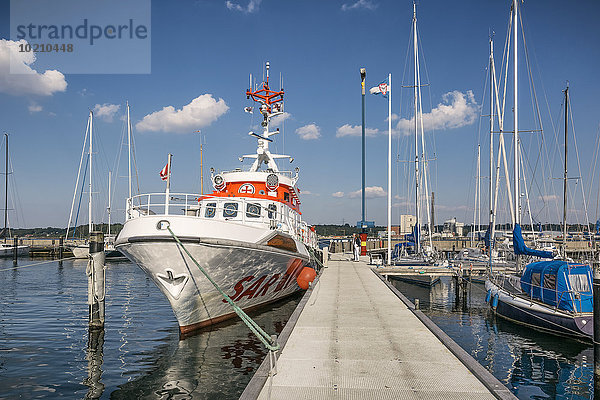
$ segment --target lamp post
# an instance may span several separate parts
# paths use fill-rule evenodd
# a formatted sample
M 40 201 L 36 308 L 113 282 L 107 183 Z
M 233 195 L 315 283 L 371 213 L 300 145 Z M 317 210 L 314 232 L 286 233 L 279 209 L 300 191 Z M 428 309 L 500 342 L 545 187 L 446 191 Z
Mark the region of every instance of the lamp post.
M 362 198 L 361 231 L 360 235 L 361 245 L 361 255 L 366 255 L 366 248 L 367 234 L 366 230 L 365 209 L 365 85 L 366 71 L 365 67 L 360 69 L 361 83 L 362 107 L 362 188 L 361 192 Z

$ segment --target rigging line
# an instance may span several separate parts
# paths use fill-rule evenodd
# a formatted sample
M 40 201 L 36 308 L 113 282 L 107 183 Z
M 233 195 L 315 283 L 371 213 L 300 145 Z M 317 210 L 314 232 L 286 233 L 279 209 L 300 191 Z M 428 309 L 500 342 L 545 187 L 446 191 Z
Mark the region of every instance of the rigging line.
M 522 36 L 526 61 L 527 71 L 529 79 L 530 90 L 533 96 L 531 97 L 532 107 L 537 118 L 538 128 L 542 131 L 541 139 L 543 142 L 543 124 L 539 107 L 539 103 L 537 98 L 537 94 L 535 88 L 535 83 L 533 79 L 532 71 L 527 43 L 526 41 L 525 32 L 522 19 L 522 11 L 519 15 Z M 537 168 L 539 163 L 541 159 L 542 152 L 538 150 L 538 156 L 534 165 L 532 169 L 532 179 L 535 180 Z M 542 143 L 540 143 L 540 148 L 542 147 Z
M 22 207 L 16 205 L 21 205 L 23 204 L 21 200 L 20 193 L 18 189 L 16 176 L 15 176 L 13 163 L 12 156 L 9 155 L 9 163 L 11 171 L 11 177 L 9 178 L 11 181 L 13 189 L 11 195 L 14 196 L 13 201 L 13 207 L 15 211 L 16 216 L 18 225 L 16 226 L 26 226 L 25 216 L 23 212 Z
M 81 169 L 84 156 L 89 132 L 90 120 L 88 116 L 86 129 L 84 137 L 83 147 L 77 174 L 76 183 L 74 190 L 72 202 L 65 237 L 65 239 L 68 239 L 69 230 L 71 223 L 73 210 L 75 203 L 77 193 Z
M 591 198 L 592 193 L 593 185 L 595 181 L 595 176 L 594 171 L 596 171 L 596 167 L 597 163 L 599 146 L 600 140 L 599 142 L 600 136 L 596 134 L 596 141 L 593 156 L 593 162 L 589 164 L 591 164 L 590 170 L 588 172 L 588 176 L 590 176 L 588 196 Z M 597 218 L 598 206 L 598 201 L 596 201 L 596 205 L 595 214 L 596 216 L 595 220 Z
M 512 9 L 509 15 L 509 22 L 507 31 L 507 35 L 505 41 L 505 45 L 503 53 L 500 71 L 504 70 L 504 80 L 502 81 L 504 85 L 502 89 L 503 89 L 502 102 L 501 113 L 499 119 L 503 124 L 505 112 L 506 100 L 506 94 L 508 83 L 509 55 L 510 57 L 510 40 L 512 29 L 512 24 L 513 20 L 512 15 Z
M 597 219 L 598 221 L 599 216 L 598 214 L 600 198 L 600 178 L 599 176 L 597 193 L 596 206 L 596 212 L 595 219 Z M 597 133 L 598 143 L 600 143 L 600 124 L 597 130 Z
M 137 192 L 138 196 L 140 194 L 139 179 L 137 164 L 136 159 L 137 159 L 135 151 L 136 146 L 135 145 L 135 141 L 133 131 L 133 125 L 131 128 L 131 150 L 133 161 L 136 180 L 136 184 Z
M 581 166 L 579 152 L 578 153 L 577 136 L 575 130 L 574 122 L 572 112 L 572 99 L 568 105 L 568 109 L 570 117 L 572 137 L 573 137 L 574 144 L 576 156 L 578 168 L 578 172 L 579 176 L 582 176 Z M 585 221 L 589 232 L 589 223 L 590 221 L 588 215 L 587 203 L 584 188 L 583 182 L 583 178 L 581 178 L 582 184 L 580 185 L 581 189 L 583 203 L 585 216 Z
M 73 234 L 72 239 L 75 239 L 75 237 L 77 226 L 79 213 L 83 194 L 85 185 L 85 180 L 87 173 L 87 169 L 89 158 L 86 162 L 84 173 L 79 200 L 73 230 Z M 71 227 L 67 227 L 67 231 L 68 233 L 68 229 Z

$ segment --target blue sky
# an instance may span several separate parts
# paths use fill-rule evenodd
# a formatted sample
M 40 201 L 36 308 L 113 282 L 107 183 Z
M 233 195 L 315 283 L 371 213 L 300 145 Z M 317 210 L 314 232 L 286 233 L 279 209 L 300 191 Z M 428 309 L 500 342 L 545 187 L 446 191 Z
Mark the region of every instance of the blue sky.
M 260 79 L 265 61 L 271 62 L 272 81 L 278 86 L 280 72 L 283 76 L 288 117 L 272 149 L 295 157 L 292 167 L 300 166 L 303 214 L 308 223 L 356 223 L 360 218 L 360 197 L 352 193 L 360 189 L 360 137 L 353 135 L 361 121 L 359 67 L 367 68 L 367 87 L 374 86 L 392 72 L 394 85 L 393 112 L 403 118 L 410 118 L 410 90 L 398 86 L 412 84 L 411 70 L 405 67 L 409 50 L 412 9 L 412 1 L 359 0 L 290 2 L 270 0 L 151 2 L 151 74 L 61 74 L 18 85 L 6 67 L 7 46 L 0 50 L 0 129 L 10 134 L 14 175 L 20 200 L 20 214 L 11 213 L 12 226 L 66 226 L 89 108 L 96 109 L 96 130 L 101 146 L 97 155 L 98 192 L 106 192 L 106 178 L 119 150 L 126 99 L 131 105 L 141 192 L 159 192 L 165 189 L 157 174 L 164 165 L 168 151 L 174 155 L 172 191 L 199 193 L 199 134 L 192 132 L 201 128 L 205 146 L 205 185 L 208 185 L 208 167 L 223 170 L 239 167 L 238 155 L 254 152 L 256 143 L 247 133 L 257 122 L 243 112 L 249 72 Z M 429 84 L 423 92 L 424 113 L 445 103 L 451 114 L 434 123 L 438 128 L 426 138 L 436 156 L 432 166 L 438 223 L 453 216 L 469 223 L 472 219 L 475 153 L 479 134 L 486 138 L 487 119 L 478 131 L 478 105 L 489 107 L 485 90 L 489 31 L 495 31 L 497 65 L 501 58 L 510 7 L 510 1 L 455 1 L 419 1 L 417 9 L 422 56 L 423 81 Z M 600 13 L 600 3 L 591 0 L 574 2 L 529 0 L 521 6 L 537 92 L 543 110 L 548 148 L 555 144 L 548 115 L 558 120 L 565 82 L 569 80 L 583 181 L 587 191 L 599 127 L 597 94 L 600 90 L 595 68 L 600 62 L 600 27 L 595 20 Z M 374 132 L 367 140 L 367 187 L 373 187 L 367 200 L 367 219 L 386 224 L 387 101 L 367 95 L 367 126 Z M 405 189 L 411 178 L 405 175 L 406 162 L 394 165 L 394 202 L 394 223 L 410 202 Z M 534 128 L 524 66 L 521 67 L 521 129 Z M 121 163 L 113 209 L 123 209 L 125 188 L 125 163 Z M 0 37 L 10 41 L 9 1 L 1 1 Z M 400 133 L 394 137 L 394 155 L 401 159 L 410 153 L 410 138 Z M 561 193 L 532 191 L 531 196 L 556 202 Z M 591 219 L 595 220 L 596 186 L 587 198 Z M 102 219 L 106 193 L 98 193 L 96 221 Z M 44 64 L 41 60 L 28 66 L 39 73 L 60 68 Z M 541 221 L 554 220 L 554 213 L 537 214 Z M 543 175 L 547 182 L 561 173 L 558 169 Z M 112 220 L 121 221 L 124 213 L 116 211 Z M 572 175 L 579 174 L 573 154 Z M 482 138 L 482 154 L 490 151 Z M 537 208 L 555 209 L 538 201 Z M 509 103 L 507 129 L 512 126 Z M 574 208 L 582 200 L 573 196 Z M 552 169 L 561 164 L 552 160 Z

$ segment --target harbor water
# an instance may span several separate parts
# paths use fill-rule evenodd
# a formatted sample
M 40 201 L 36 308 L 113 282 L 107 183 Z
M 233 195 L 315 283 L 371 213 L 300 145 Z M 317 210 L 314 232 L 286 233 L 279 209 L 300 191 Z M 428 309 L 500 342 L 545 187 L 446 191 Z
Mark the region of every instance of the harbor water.
M 426 287 L 391 279 L 390 282 L 411 300 L 419 299 L 420 309 L 456 342 L 506 386 L 521 400 L 557 399 L 589 399 L 594 397 L 593 378 L 593 349 L 591 345 L 574 340 L 561 338 L 533 330 L 510 322 L 494 316 L 485 300 L 486 295 L 483 283 L 467 283 L 457 287 L 455 279 L 445 277 L 431 287 Z
M 11 259 L 0 259 L 0 399 L 26 398 L 201 399 L 237 399 L 267 353 L 262 345 L 238 318 L 183 340 L 179 340 L 178 327 L 170 306 L 153 282 L 136 266 L 127 261 L 108 262 L 106 270 L 106 324 L 103 333 L 88 335 L 88 321 L 86 260 L 66 260 L 61 267 L 56 261 L 42 263 L 27 258 L 19 260 L 19 265 L 15 270 Z M 301 298 L 298 294 L 261 311 L 249 314 L 269 333 L 280 333 Z

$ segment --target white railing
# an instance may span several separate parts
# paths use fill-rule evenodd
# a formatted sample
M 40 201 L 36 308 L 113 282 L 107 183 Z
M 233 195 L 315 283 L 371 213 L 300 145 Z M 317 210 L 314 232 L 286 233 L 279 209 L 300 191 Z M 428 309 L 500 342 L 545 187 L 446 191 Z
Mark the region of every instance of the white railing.
M 301 215 L 286 205 L 274 200 L 266 199 L 256 199 L 241 197 L 225 197 L 206 195 L 178 193 L 169 194 L 168 201 L 164 193 L 157 193 L 141 194 L 127 199 L 126 210 L 126 220 L 129 220 L 150 215 L 182 215 L 192 218 L 197 218 L 207 220 L 222 220 L 254 225 L 261 225 L 270 229 L 279 230 L 287 233 L 313 248 L 317 246 L 317 238 L 315 232 L 311 231 L 307 223 L 301 220 Z

